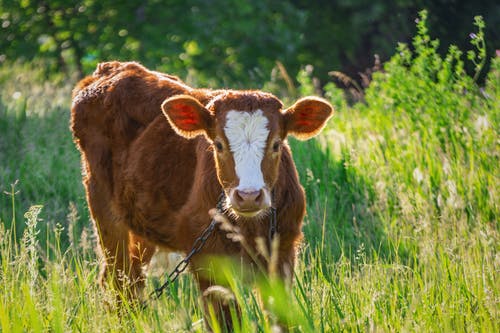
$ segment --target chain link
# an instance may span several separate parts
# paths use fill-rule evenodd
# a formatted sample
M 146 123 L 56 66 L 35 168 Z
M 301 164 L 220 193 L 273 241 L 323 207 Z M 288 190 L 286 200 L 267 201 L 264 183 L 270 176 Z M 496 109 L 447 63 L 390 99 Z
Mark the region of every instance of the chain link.
M 271 216 L 269 230 L 268 238 L 269 244 L 269 251 L 271 251 L 272 243 L 274 237 L 277 231 L 277 227 L 276 220 L 277 220 L 276 215 L 276 209 L 275 207 L 271 207 Z

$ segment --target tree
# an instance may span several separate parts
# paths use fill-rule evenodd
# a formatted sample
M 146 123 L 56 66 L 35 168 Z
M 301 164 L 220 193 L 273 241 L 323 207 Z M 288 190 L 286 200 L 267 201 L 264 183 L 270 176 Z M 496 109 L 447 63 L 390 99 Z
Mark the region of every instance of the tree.
M 444 45 L 456 44 L 461 48 L 467 48 L 472 19 L 476 15 L 484 15 L 487 27 L 486 40 L 494 47 L 499 45 L 500 37 L 495 27 L 500 26 L 500 6 L 494 0 L 453 2 L 451 6 L 449 0 L 360 0 L 342 1 L 320 0 L 315 1 L 299 0 L 282 1 L 266 0 L 243 1 L 231 0 L 130 0 L 126 1 L 106 0 L 0 0 L 0 61 L 19 59 L 29 61 L 39 57 L 48 61 L 50 70 L 71 72 L 75 70 L 80 76 L 93 70 L 97 62 L 109 60 L 137 60 L 150 67 L 194 78 L 202 84 L 248 86 L 265 80 L 278 60 L 294 76 L 302 65 L 311 64 L 316 68 L 315 74 L 326 81 L 330 70 L 341 70 L 356 78 L 358 72 L 371 66 L 375 53 L 384 61 L 392 54 L 398 42 L 409 42 L 414 33 L 414 22 L 420 9 L 429 8 L 429 25 Z

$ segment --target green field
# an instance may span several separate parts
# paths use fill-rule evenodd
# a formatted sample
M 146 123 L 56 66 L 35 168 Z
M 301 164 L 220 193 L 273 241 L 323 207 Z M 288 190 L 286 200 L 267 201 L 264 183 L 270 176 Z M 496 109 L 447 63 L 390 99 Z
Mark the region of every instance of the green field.
M 291 332 L 500 332 L 500 179 L 500 57 L 492 59 L 486 82 L 478 84 L 463 70 L 465 58 L 477 65 L 477 72 L 483 70 L 484 48 L 478 31 L 475 53 L 464 54 L 453 46 L 444 57 L 437 55 L 437 43 L 430 38 L 422 21 L 412 47 L 401 45 L 381 72 L 376 73 L 361 102 L 348 106 L 346 95 L 332 84 L 325 86 L 325 96 L 336 108 L 335 116 L 317 139 L 306 142 L 290 141 L 308 201 L 305 234 L 292 290 L 282 289 L 276 280 L 244 284 L 229 269 L 223 270 L 242 309 L 241 323 L 234 328 L 238 332 L 271 332 L 276 322 L 286 323 Z M 121 312 L 113 306 L 113 296 L 97 287 L 98 260 L 92 250 L 97 239 L 92 230 L 81 183 L 79 155 L 73 144 L 69 127 L 70 94 L 76 79 L 57 76 L 46 79 L 35 64 L 11 64 L 0 68 L 0 177 L 0 244 L 0 332 L 143 332 L 204 331 L 199 294 L 190 275 L 186 274 L 170 289 L 170 293 L 143 310 L 131 309 L 126 301 Z M 276 92 L 288 105 L 297 97 L 315 93 L 311 76 L 305 69 L 298 76 L 299 86 L 293 91 L 277 78 L 254 87 Z M 149 290 L 165 278 L 150 277 Z

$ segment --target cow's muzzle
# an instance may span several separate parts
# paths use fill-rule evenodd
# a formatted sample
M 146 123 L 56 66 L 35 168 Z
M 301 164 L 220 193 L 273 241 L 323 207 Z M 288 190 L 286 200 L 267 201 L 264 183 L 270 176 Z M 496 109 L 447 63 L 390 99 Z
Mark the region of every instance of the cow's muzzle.
M 229 200 L 231 207 L 236 214 L 245 217 L 253 217 L 259 215 L 261 212 L 266 210 L 271 207 L 271 198 L 268 190 L 264 188 L 259 190 L 253 189 L 239 189 L 235 188 L 230 190 L 229 195 Z

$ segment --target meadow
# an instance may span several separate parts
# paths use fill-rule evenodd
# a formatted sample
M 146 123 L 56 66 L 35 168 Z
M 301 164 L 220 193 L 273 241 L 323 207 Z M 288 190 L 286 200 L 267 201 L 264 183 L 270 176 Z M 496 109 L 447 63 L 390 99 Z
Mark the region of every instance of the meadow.
M 466 53 L 451 45 L 445 57 L 438 54 L 438 41 L 431 39 L 423 18 L 417 25 L 418 32 L 411 46 L 401 44 L 381 71 L 376 72 L 361 101 L 351 104 L 349 95 L 331 83 L 324 86 L 325 96 L 335 107 L 337 112 L 320 136 L 308 142 L 290 141 L 308 203 L 304 230 L 305 236 L 291 290 L 282 287 L 278 281 L 265 280 L 245 285 L 227 264 L 221 271 L 229 283 L 242 310 L 241 321 L 235 328 L 235 332 L 274 332 L 278 321 L 286 324 L 291 332 L 500 332 L 500 280 L 499 179 L 500 57 L 492 58 L 485 83 L 476 83 L 477 73 L 484 71 L 485 51 L 482 20 L 476 19 L 477 31 L 472 41 L 473 50 Z M 0 68 L 0 228 L 0 332 L 151 332 L 204 331 L 199 294 L 190 275 L 184 274 L 164 296 L 141 311 L 126 302 L 122 311 L 103 306 L 104 302 L 113 303 L 112 295 L 99 289 L 96 283 L 99 263 L 93 251 L 96 237 L 91 227 L 80 174 L 80 160 L 69 130 L 70 91 L 77 79 L 54 75 L 48 81 L 35 64 L 16 64 Z M 254 87 L 274 92 L 288 103 L 294 98 L 315 93 L 312 74 L 305 68 L 297 78 L 299 85 L 291 90 L 277 72 L 265 83 L 255 83 Z M 152 275 L 148 282 L 149 292 L 166 277 Z M 477 72 L 468 75 L 464 69 L 464 62 L 474 63 Z

